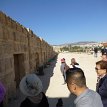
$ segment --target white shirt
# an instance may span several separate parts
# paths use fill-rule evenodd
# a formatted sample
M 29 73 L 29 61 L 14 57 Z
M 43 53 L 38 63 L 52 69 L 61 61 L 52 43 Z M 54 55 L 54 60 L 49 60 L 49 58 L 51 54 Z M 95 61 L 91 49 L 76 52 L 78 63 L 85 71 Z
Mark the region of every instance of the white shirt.
M 60 69 L 62 73 L 62 75 L 65 71 L 65 63 L 61 63 Z

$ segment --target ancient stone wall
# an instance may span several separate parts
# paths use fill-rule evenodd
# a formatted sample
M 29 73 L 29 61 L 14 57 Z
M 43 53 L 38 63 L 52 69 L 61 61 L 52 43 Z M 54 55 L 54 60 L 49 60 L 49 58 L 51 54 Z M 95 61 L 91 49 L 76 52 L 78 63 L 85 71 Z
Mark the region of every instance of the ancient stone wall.
M 102 46 L 107 47 L 107 42 L 103 42 L 105 43 L 102 43 Z
M 45 41 L 34 34 L 32 30 L 28 29 L 27 29 L 17 22 L 13 20 L 9 17 L 4 14 L 5 13 L 0 12 L 0 81 L 2 81 L 3 82 L 5 86 L 7 91 L 6 98 L 7 99 L 13 96 L 13 95 L 16 91 L 19 85 L 19 83 L 21 79 L 25 74 L 34 72 L 35 71 L 36 73 L 37 68 L 45 63 L 56 54 L 55 53 L 53 50 L 52 46 L 51 46 Z

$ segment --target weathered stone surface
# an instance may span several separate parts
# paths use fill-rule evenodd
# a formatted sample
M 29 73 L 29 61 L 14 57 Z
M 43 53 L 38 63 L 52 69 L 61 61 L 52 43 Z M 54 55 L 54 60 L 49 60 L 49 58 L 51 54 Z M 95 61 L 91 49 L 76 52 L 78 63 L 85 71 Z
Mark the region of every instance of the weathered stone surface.
M 28 29 L 27 29 L 17 22 L 13 20 L 9 17 L 4 14 L 5 13 L 0 12 L 0 82 L 1 80 L 4 84 L 6 88 L 7 92 L 6 96 L 6 100 L 12 97 L 13 95 L 16 91 L 19 85 L 19 83 L 22 78 L 25 74 L 31 73 L 35 71 L 36 72 L 38 68 L 42 66 L 51 58 L 55 55 L 55 52 L 54 52 L 52 47 L 45 41 L 34 34 L 32 30 Z

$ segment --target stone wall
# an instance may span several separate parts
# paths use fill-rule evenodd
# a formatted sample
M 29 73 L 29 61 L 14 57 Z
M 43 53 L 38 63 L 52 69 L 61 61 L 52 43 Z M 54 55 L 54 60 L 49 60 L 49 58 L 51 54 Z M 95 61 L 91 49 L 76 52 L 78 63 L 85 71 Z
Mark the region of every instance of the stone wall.
M 102 44 L 102 46 L 107 47 L 107 42 L 105 42 L 100 44 Z
M 19 83 L 21 79 L 25 74 L 34 72 L 35 70 L 35 73 L 38 68 L 38 67 L 44 64 L 51 58 L 56 54 L 53 50 L 53 47 L 50 45 L 45 41 L 34 34 L 32 30 L 26 28 L 17 22 L 13 20 L 2 12 L 0 12 L 0 81 L 2 81 L 3 82 L 5 86 L 7 91 L 6 95 L 6 99 L 7 99 L 13 96 L 13 95 L 16 91 L 19 85 Z

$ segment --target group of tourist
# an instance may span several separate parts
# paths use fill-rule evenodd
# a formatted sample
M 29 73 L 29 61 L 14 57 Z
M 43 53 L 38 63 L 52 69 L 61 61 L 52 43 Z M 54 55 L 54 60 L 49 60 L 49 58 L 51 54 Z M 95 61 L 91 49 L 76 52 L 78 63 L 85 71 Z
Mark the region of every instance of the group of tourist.
M 97 78 L 96 91 L 94 91 L 88 88 L 86 84 L 86 78 L 83 71 L 79 66 L 79 63 L 76 62 L 75 58 L 72 58 L 71 61 L 70 68 L 66 63 L 65 58 L 62 58 L 61 61 L 61 71 L 63 75 L 64 79 L 64 84 L 67 83 L 67 86 L 70 92 L 77 96 L 74 102 L 76 106 L 77 107 L 107 107 L 107 53 L 104 53 L 102 56 L 102 60 L 101 60 L 97 62 L 96 61 L 96 65 L 95 69 L 98 77 Z M 47 98 L 43 91 L 42 93 L 43 86 L 41 81 L 37 75 L 35 74 L 26 74 L 28 75 L 24 76 L 20 82 L 19 86 L 21 91 L 26 97 L 22 102 L 21 101 L 20 107 L 49 107 L 48 99 Z M 2 83 L 0 83 L 0 107 L 3 107 L 3 102 L 6 92 L 6 90 Z M 56 107 L 62 107 L 62 104 L 60 104 L 62 101 L 62 99 L 59 99 L 59 103 L 57 103 Z
M 66 82 L 66 74 L 67 72 L 66 71 L 70 68 L 72 68 L 79 67 L 79 65 L 76 61 L 74 57 L 73 59 L 72 57 L 70 67 L 66 64 L 65 58 L 62 58 L 61 60 L 61 64 L 60 69 L 64 79 L 64 85 Z
M 99 49 L 102 55 L 106 53 L 107 53 L 107 48 L 106 47 L 102 47 L 100 50 L 98 47 L 94 47 L 93 52 L 94 50 L 94 57 L 97 57 L 98 55 L 98 53 Z
M 63 64 L 65 66 L 63 70 L 61 69 L 62 74 L 65 74 L 64 79 L 64 80 L 67 84 L 67 86 L 70 92 L 76 95 L 77 97 L 74 102 L 76 106 L 77 107 L 107 107 L 107 53 L 103 53 L 102 55 L 102 59 L 100 61 L 96 62 L 96 66 L 95 68 L 98 78 L 97 76 L 96 92 L 92 90 L 89 89 L 86 85 L 86 80 L 83 70 L 78 66 L 76 65 L 80 65 L 76 62 L 75 58 L 72 58 L 71 61 L 71 65 L 70 67 L 66 69 L 66 66 L 68 66 L 66 63 L 65 59 L 63 57 L 63 61 L 61 58 L 61 65 Z M 61 67 L 62 69 L 62 66 Z M 63 73 L 64 72 L 66 73 Z

